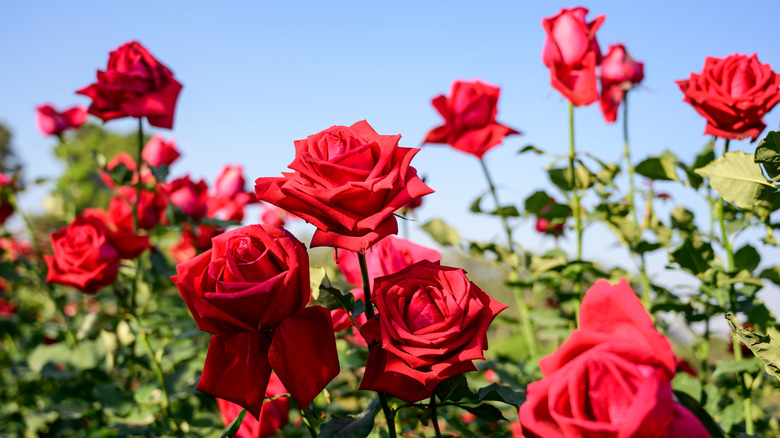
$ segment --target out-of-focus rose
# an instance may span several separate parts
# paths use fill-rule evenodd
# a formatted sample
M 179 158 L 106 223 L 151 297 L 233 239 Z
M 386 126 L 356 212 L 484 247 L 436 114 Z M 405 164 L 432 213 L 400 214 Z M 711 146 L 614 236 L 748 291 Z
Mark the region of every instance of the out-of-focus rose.
M 236 229 L 213 238 L 211 249 L 177 266 L 177 275 L 172 278 L 200 329 L 212 334 L 203 372 L 197 387 L 201 391 L 237 403 L 259 418 L 272 368 L 299 406 L 307 406 L 312 400 L 339 371 L 338 360 L 330 313 L 320 306 L 306 307 L 311 298 L 308 256 L 304 245 L 283 228 L 252 225 Z
M 146 117 L 150 125 L 171 130 L 173 123 L 175 106 L 182 86 L 173 76 L 172 72 L 149 53 L 140 43 L 134 41 L 125 44 L 110 53 L 106 71 L 97 71 L 97 82 L 81 89 L 76 93 L 88 96 L 93 100 L 87 111 L 105 121 L 125 117 Z
M 16 190 L 15 183 L 15 178 L 3 173 L 0 173 L 0 225 L 4 224 L 8 218 L 14 213 L 14 207 L 11 201 L 11 198 Z
M 588 105 L 598 100 L 596 68 L 601 61 L 601 52 L 596 37 L 596 32 L 605 19 L 604 15 L 599 16 L 590 23 L 585 22 L 588 9 L 581 7 L 570 9 L 563 8 L 556 16 L 550 18 L 543 18 L 542 23 L 546 36 L 544 44 L 542 58 L 545 65 L 550 69 L 551 85 L 560 92 L 575 106 L 581 106 Z
M 133 206 L 136 201 L 136 188 L 131 186 L 122 186 L 117 189 L 117 193 L 110 201 L 108 212 L 117 228 L 124 231 L 131 232 L 135 231 L 133 220 Z M 167 203 L 164 195 L 160 192 L 143 189 L 141 193 L 140 203 L 138 205 L 138 227 L 141 229 L 151 229 L 161 223 L 165 218 L 165 211 Z
M 243 176 L 243 169 L 241 165 L 228 165 L 223 167 L 215 182 L 213 193 L 210 194 L 208 200 L 208 217 L 224 220 L 235 221 L 239 221 L 243 220 L 245 206 L 258 201 L 254 193 L 246 192 L 244 188 L 245 184 L 245 180 Z
M 554 198 L 550 198 L 550 202 L 539 210 L 536 222 L 536 228 L 538 232 L 558 236 L 562 235 L 565 227 L 565 221 L 563 221 L 559 218 L 552 218 L 547 216 L 556 204 Z
M 151 247 L 147 236 L 140 236 L 132 234 L 112 231 L 107 224 L 107 214 L 90 211 L 86 211 L 83 215 L 75 218 L 70 224 L 51 235 L 53 254 L 44 256 L 48 267 L 47 282 L 68 285 L 90 294 L 95 293 L 100 288 L 110 284 L 116 279 L 121 259 L 131 259 L 137 257 L 147 248 Z
M 450 96 L 440 95 L 432 100 L 433 106 L 445 120 L 445 124 L 428 132 L 424 143 L 441 143 L 448 144 L 458 150 L 474 155 L 480 159 L 489 150 L 499 145 L 507 135 L 521 133 L 496 121 L 497 109 L 497 104 L 501 88 L 477 80 L 473 81 L 454 81 L 451 87 Z
M 766 126 L 762 118 L 780 101 L 780 75 L 774 72 L 769 64 L 761 64 L 755 54 L 749 57 L 745 55 L 735 54 L 723 58 L 707 57 L 701 74 L 692 73 L 689 79 L 676 82 L 685 96 L 684 101 L 692 105 L 697 112 L 707 120 L 704 133 L 726 139 L 742 139 L 751 137 L 754 142 Z
M 152 167 L 169 166 L 180 157 L 180 153 L 176 148 L 176 143 L 174 139 L 167 141 L 160 135 L 156 135 L 150 139 L 143 149 L 142 154 L 142 159 Z
M 87 120 L 87 111 L 85 107 L 81 106 L 74 106 L 62 112 L 58 112 L 51 104 L 43 104 L 36 107 L 36 125 L 39 131 L 45 135 L 50 135 L 59 136 L 67 130 L 79 128 Z
M 623 279 L 615 287 L 605 280 L 599 280 L 586 293 L 580 309 L 580 326 L 558 350 L 539 361 L 544 378 L 529 385 L 527 389 L 527 400 L 520 408 L 519 419 L 526 438 L 538 437 L 603 436 L 693 438 L 710 436 L 692 413 L 681 405 L 674 402 L 671 381 L 675 373 L 675 358 L 669 343 L 653 326 L 652 321 L 627 282 Z
M 433 192 L 418 177 L 410 162 L 419 149 L 397 147 L 401 135 L 378 135 L 365 120 L 350 126 L 334 126 L 303 140 L 295 141 L 296 157 L 289 167 L 294 173 L 283 173 L 283 177 L 257 178 L 255 188 L 258 199 L 271 203 L 317 226 L 310 246 L 330 246 L 362 252 L 387 235 L 398 233 L 394 213 L 413 200 Z
M 226 231 L 222 228 L 200 224 L 195 226 L 185 223 L 182 227 L 182 232 L 180 240 L 171 248 L 171 253 L 174 259 L 178 263 L 183 263 L 193 258 L 197 255 L 211 248 L 213 238 Z
M 261 221 L 263 224 L 277 226 L 284 226 L 287 220 L 296 218 L 292 215 L 291 215 L 284 210 L 280 208 L 273 205 L 268 204 L 264 204 L 262 208 L 261 217 Z
M 623 101 L 627 92 L 642 81 L 644 77 L 642 62 L 635 61 L 627 52 L 623 44 L 616 44 L 609 47 L 607 55 L 603 59 L 600 66 L 601 86 L 601 95 L 600 106 L 605 119 L 609 124 L 616 121 L 618 108 Z
M 124 166 L 131 175 L 129 183 L 134 185 L 138 182 L 137 166 L 134 159 L 128 154 L 124 152 L 120 152 L 106 164 L 105 169 L 99 169 L 99 176 L 106 186 L 113 189 L 116 185 L 112 178 L 111 174 L 120 164 Z M 145 166 L 142 166 L 141 173 L 143 183 L 154 183 L 154 177 L 149 168 Z
M 18 306 L 14 303 L 8 302 L 6 298 L 0 296 L 0 318 L 6 319 L 11 318 L 15 313 Z
M 397 273 L 375 279 L 372 300 L 380 317 L 369 320 L 360 330 L 370 345 L 376 343 L 370 350 L 365 373 L 359 388 L 384 392 L 410 403 L 430 397 L 438 384 L 449 377 L 476 370 L 472 360 L 484 359 L 483 352 L 487 347 L 487 329 L 497 314 L 508 307 L 496 301 L 467 279 L 463 270 L 423 260 Z
M 271 401 L 267 401 L 264 405 L 259 421 L 250 416 L 245 417 L 239 429 L 235 435 L 235 438 L 267 438 L 275 435 L 277 431 L 289 422 L 289 418 L 290 402 L 288 397 L 281 397 Z M 236 404 L 229 401 L 217 398 L 217 402 L 222 416 L 223 421 L 226 427 L 238 416 L 243 408 Z M 265 394 L 267 398 L 272 398 L 287 392 L 276 374 L 272 372 Z
M 20 240 L 14 237 L 0 237 L 0 249 L 2 249 L 3 257 L 12 261 L 16 261 L 33 255 L 32 249 L 30 241 L 24 240 Z
M 193 182 L 188 175 L 174 180 L 169 183 L 161 185 L 171 203 L 178 208 L 187 216 L 195 220 L 203 218 L 207 214 L 208 187 L 205 181 L 201 180 L 197 183 Z

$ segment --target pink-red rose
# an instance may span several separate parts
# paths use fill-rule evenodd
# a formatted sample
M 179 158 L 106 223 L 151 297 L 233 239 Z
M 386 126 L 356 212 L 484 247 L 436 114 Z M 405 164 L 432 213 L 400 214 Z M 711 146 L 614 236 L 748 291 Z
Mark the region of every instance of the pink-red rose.
M 397 147 L 401 135 L 378 135 L 365 120 L 350 126 L 334 126 L 303 140 L 295 141 L 296 158 L 288 167 L 294 171 L 281 177 L 257 178 L 255 188 L 258 199 L 271 203 L 317 226 L 310 246 L 330 246 L 362 252 L 387 235 L 397 233 L 397 221 L 393 214 L 413 200 L 433 192 L 419 178 L 410 161 L 419 149 Z
M 151 126 L 172 129 L 175 107 L 182 86 L 173 76 L 172 72 L 149 53 L 140 43 L 134 41 L 125 44 L 110 53 L 106 71 L 97 71 L 97 82 L 77 91 L 78 94 L 86 95 L 93 100 L 87 111 L 105 121 L 125 117 L 146 117 Z
M 109 204 L 108 212 L 111 217 L 112 221 L 118 229 L 129 232 L 135 231 L 133 220 L 133 206 L 136 202 L 136 188 L 131 186 L 120 186 Z M 167 202 L 164 196 L 159 192 L 144 189 L 140 191 L 141 196 L 137 208 L 138 228 L 150 230 L 162 222 L 165 218 L 165 210 L 167 206 Z
M 188 175 L 183 177 L 176 179 L 162 186 L 170 202 L 180 210 L 187 216 L 195 220 L 200 220 L 206 215 L 208 208 L 208 187 L 205 181 L 201 180 L 196 184 Z
M 69 285 L 91 295 L 101 288 L 114 282 L 117 276 L 121 259 L 132 259 L 139 256 L 145 249 L 151 247 L 147 236 L 140 236 L 128 233 L 116 232 L 110 229 L 107 224 L 107 214 L 100 212 L 86 211 L 83 215 L 75 218 L 70 224 L 51 235 L 53 254 L 44 256 L 48 267 L 47 282 Z
M 74 106 L 62 112 L 58 112 L 51 104 L 43 104 L 36 107 L 36 124 L 38 129 L 42 134 L 59 136 L 67 130 L 79 128 L 87 120 L 87 109 L 82 106 Z
M 217 178 L 214 185 L 214 191 L 208 196 L 208 217 L 223 220 L 241 221 L 244 216 L 244 210 L 245 206 L 258 201 L 254 193 L 246 192 L 244 188 L 245 184 L 245 180 L 243 176 L 243 169 L 241 164 L 224 166 Z
M 172 278 L 200 329 L 212 334 L 202 375 L 197 387 L 200 391 L 237 403 L 259 418 L 271 372 L 275 372 L 299 406 L 307 406 L 313 399 L 340 370 L 330 313 L 320 306 L 306 307 L 311 298 L 308 256 L 304 245 L 283 228 L 250 225 L 219 235 L 212 240 L 212 248 L 189 261 L 177 266 L 177 275 Z
M 160 135 L 156 135 L 150 139 L 143 149 L 142 154 L 142 159 L 152 167 L 169 166 L 180 157 L 180 153 L 176 148 L 176 143 L 174 139 L 167 141 Z
M 589 23 L 585 22 L 588 9 L 581 7 L 571 9 L 563 9 L 555 16 L 551 18 L 543 18 L 542 23 L 546 36 L 544 44 L 542 58 L 545 65 L 550 69 L 551 85 L 560 92 L 575 106 L 581 106 L 588 105 L 598 100 L 596 69 L 601 61 L 601 52 L 596 37 L 596 32 L 605 18 L 604 14 Z
M 483 352 L 487 347 L 487 329 L 497 314 L 508 307 L 493 299 L 468 279 L 462 269 L 442 266 L 437 263 L 421 261 L 395 274 L 375 279 L 372 300 L 380 317 L 369 320 L 360 330 L 368 342 L 375 345 L 370 349 L 368 361 L 360 389 L 381 391 L 411 403 L 430 397 L 438 384 L 449 377 L 476 370 L 472 360 L 484 359 Z
M 475 155 L 479 160 L 489 150 L 499 145 L 507 135 L 519 134 L 519 132 L 496 121 L 497 109 L 497 104 L 501 88 L 477 80 L 473 81 L 457 81 L 453 82 L 449 96 L 440 95 L 432 100 L 432 104 L 444 119 L 445 124 L 428 132 L 424 143 L 441 143 L 448 144 L 461 151 Z
M 281 397 L 265 403 L 259 421 L 250 416 L 245 417 L 239 429 L 235 435 L 235 438 L 266 438 L 274 436 L 276 432 L 289 422 L 289 418 L 290 402 L 288 397 Z M 227 426 L 238 416 L 243 408 L 236 404 L 229 401 L 217 398 L 217 402 L 221 413 L 224 424 Z M 282 384 L 276 374 L 272 373 L 265 394 L 269 399 L 288 392 Z
M 605 119 L 609 124 L 616 121 L 618 108 L 623 101 L 627 92 L 644 79 L 643 63 L 634 60 L 626 50 L 623 44 L 616 44 L 609 47 L 607 55 L 603 59 L 600 66 L 601 86 L 601 94 L 600 107 Z
M 780 74 L 773 72 L 770 65 L 760 63 L 755 54 L 749 57 L 745 55 L 735 54 L 723 58 L 707 57 L 701 74 L 692 73 L 689 79 L 676 82 L 685 96 L 684 101 L 692 105 L 697 112 L 707 120 L 704 133 L 726 139 L 742 139 L 751 137 L 754 142 L 766 127 L 762 117 L 780 101 Z
M 622 280 L 615 287 L 605 280 L 599 280 L 587 291 L 580 308 L 580 326 L 558 350 L 539 361 L 544 378 L 529 385 L 527 389 L 527 400 L 520 408 L 519 419 L 526 437 L 642 437 L 695 438 L 710 436 L 692 413 L 674 401 L 671 383 L 675 373 L 675 358 L 669 342 L 654 328 L 651 319 L 626 281 Z

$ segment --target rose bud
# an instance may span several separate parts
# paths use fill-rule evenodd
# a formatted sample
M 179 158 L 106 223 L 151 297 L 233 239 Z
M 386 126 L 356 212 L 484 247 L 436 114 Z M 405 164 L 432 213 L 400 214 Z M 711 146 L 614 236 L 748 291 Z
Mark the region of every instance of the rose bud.
M 623 101 L 627 92 L 644 79 L 643 63 L 635 61 L 627 52 L 623 44 L 616 44 L 609 47 L 608 53 L 603 59 L 600 67 L 601 79 L 601 95 L 600 106 L 605 119 L 609 124 L 616 121 L 618 108 Z
M 180 154 L 176 148 L 176 144 L 175 140 L 165 141 L 162 136 L 156 135 L 150 139 L 143 149 L 142 154 L 142 159 L 152 167 L 169 166 L 180 157 Z
M 60 113 L 51 104 L 43 104 L 36 107 L 36 124 L 39 131 L 45 135 L 61 136 L 66 130 L 79 128 L 87 120 L 87 111 L 85 107 L 81 106 L 74 106 Z

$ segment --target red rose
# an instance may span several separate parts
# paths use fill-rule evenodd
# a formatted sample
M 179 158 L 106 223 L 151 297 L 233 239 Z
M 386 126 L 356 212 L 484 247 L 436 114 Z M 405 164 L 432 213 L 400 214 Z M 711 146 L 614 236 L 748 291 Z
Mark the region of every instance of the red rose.
M 199 220 L 207 214 L 208 187 L 205 181 L 201 180 L 197 183 L 193 182 L 188 175 L 183 177 L 176 179 L 162 186 L 171 203 L 178 208 L 187 216 L 195 220 Z
M 151 247 L 148 237 L 112 231 L 106 223 L 106 215 L 87 210 L 83 215 L 75 218 L 70 224 L 51 235 L 53 255 L 44 255 L 48 267 L 47 282 L 57 283 L 71 286 L 89 294 L 95 293 L 100 288 L 110 284 L 116 279 L 121 259 L 132 259 L 139 256 L 145 249 Z
M 11 198 L 17 189 L 15 185 L 16 179 L 15 177 L 11 177 L 4 173 L 0 173 L 0 225 L 4 224 L 7 219 L 14 213 L 14 207 L 11 201 Z
M 176 148 L 176 144 L 175 140 L 165 141 L 162 136 L 156 135 L 150 139 L 143 149 L 142 154 L 142 159 L 152 167 L 169 166 L 180 157 L 180 154 Z
M 412 200 L 433 192 L 418 177 L 410 162 L 419 149 L 397 147 L 401 135 L 378 135 L 366 121 L 360 121 L 350 127 L 334 126 L 303 140 L 295 141 L 296 158 L 288 167 L 295 171 L 276 178 L 257 178 L 255 189 L 258 199 L 271 203 L 317 226 L 310 246 L 331 246 L 357 251 L 364 251 L 383 237 L 397 233 L 397 222 L 393 214 Z
M 550 234 L 556 236 L 562 235 L 565 227 L 565 222 L 560 222 L 547 216 L 547 215 L 555 205 L 555 201 L 552 197 L 549 203 L 540 209 L 536 222 L 536 230 L 541 233 Z
M 643 63 L 635 61 L 627 52 L 623 44 L 610 45 L 607 55 L 603 59 L 600 66 L 601 84 L 601 95 L 600 106 L 605 119 L 609 123 L 615 122 L 617 117 L 617 110 L 624 98 L 626 93 L 642 81 L 644 77 L 643 68 Z
M 408 240 L 391 235 L 381 240 L 366 252 L 366 259 L 369 276 L 372 285 L 374 278 L 393 274 L 419 261 L 426 260 L 433 262 L 438 262 L 442 259 L 439 251 L 416 244 Z M 347 282 L 357 287 L 362 287 L 362 278 L 357 254 L 350 251 L 337 251 L 334 255 L 338 267 L 344 275 Z
M 586 24 L 586 17 L 588 9 L 581 7 L 571 9 L 563 9 L 555 16 L 551 18 L 543 18 L 542 23 L 546 36 L 542 56 L 544 64 L 550 69 L 551 85 L 562 94 L 576 106 L 589 105 L 598 99 L 596 68 L 601 61 L 601 53 L 596 37 L 596 32 L 606 17 L 601 15 L 591 22 Z
M 751 137 L 754 142 L 766 126 L 763 121 L 763 116 L 773 108 L 780 100 L 780 75 L 773 72 L 770 64 L 761 64 L 754 53 L 750 58 L 745 55 L 734 54 L 722 59 L 711 57 L 707 57 L 701 74 L 692 73 L 689 79 L 676 82 L 685 96 L 684 101 L 692 105 L 697 112 L 707 119 L 707 124 L 703 133 L 727 139 L 742 139 Z
M 471 361 L 484 358 L 483 350 L 487 349 L 487 329 L 496 315 L 508 307 L 496 301 L 467 279 L 463 270 L 423 260 L 395 274 L 374 279 L 375 289 L 371 298 L 380 317 L 368 321 L 361 329 L 363 336 L 371 343 L 377 343 L 370 351 L 365 373 L 359 389 L 384 392 L 411 403 L 431 396 L 438 383 L 452 376 L 477 369 Z
M 183 263 L 193 258 L 197 255 L 211 248 L 213 238 L 223 233 L 225 229 L 201 224 L 192 227 L 189 223 L 182 224 L 182 233 L 180 239 L 175 245 L 171 247 L 171 253 L 174 259 L 178 263 Z
M 79 128 L 87 120 L 87 111 L 85 107 L 81 106 L 74 106 L 60 113 L 51 104 L 43 104 L 36 107 L 36 124 L 38 129 L 42 134 L 60 136 L 65 130 Z
M 117 193 L 111 200 L 109 205 L 108 212 L 117 228 L 124 231 L 131 232 L 135 231 L 133 221 L 133 206 L 136 201 L 136 188 L 129 186 L 122 186 L 118 188 Z M 138 227 L 141 229 L 151 229 L 158 225 L 165 217 L 165 211 L 167 204 L 165 197 L 160 192 L 142 189 L 141 192 L 141 198 L 138 207 Z
M 267 438 L 275 435 L 277 431 L 289 422 L 289 418 L 290 402 L 288 397 L 281 397 L 265 403 L 259 421 L 250 416 L 245 417 L 239 429 L 235 435 L 235 438 Z M 242 407 L 236 404 L 223 399 L 217 398 L 217 402 L 222 416 L 223 421 L 226 427 L 240 414 Z M 272 398 L 287 392 L 286 388 L 282 384 L 276 374 L 272 373 L 265 394 L 266 397 Z
M 675 371 L 675 357 L 668 341 L 653 326 L 652 321 L 627 282 L 623 279 L 615 287 L 605 280 L 599 280 L 587 291 L 580 308 L 580 326 L 558 350 L 539 361 L 544 378 L 529 385 L 527 389 L 527 400 L 520 408 L 519 419 L 526 437 L 542 437 L 549 438 L 574 436 L 589 437 L 677 437 L 692 438 L 708 436 L 707 432 L 691 412 L 674 402 L 671 384 Z
M 0 297 L 0 318 L 5 319 L 10 319 L 15 315 L 17 307 L 16 303 L 8 302 L 5 297 Z M 0 278 L 4 281 L 5 279 Z
M 262 209 L 261 216 L 261 223 L 268 225 L 279 226 L 284 226 L 287 220 L 295 218 L 285 211 L 273 205 L 264 204 Z
M 150 125 L 170 129 L 173 125 L 173 117 L 177 99 L 182 87 L 168 68 L 153 57 L 140 43 L 134 41 L 125 44 L 110 53 L 106 71 L 97 71 L 97 82 L 77 91 L 77 94 L 85 95 L 93 99 L 87 111 L 105 121 L 125 117 L 146 117 Z
M 225 165 L 215 181 L 214 192 L 209 195 L 207 217 L 225 220 L 241 221 L 244 216 L 244 209 L 246 205 L 257 201 L 256 194 L 244 191 L 245 181 L 243 174 L 243 169 L 241 165 Z
M 430 131 L 426 136 L 425 143 L 445 143 L 461 151 L 475 155 L 479 160 L 489 150 L 500 144 L 507 135 L 519 134 L 519 132 L 496 121 L 497 109 L 500 88 L 485 83 L 478 80 L 470 81 L 453 81 L 449 97 L 442 95 L 438 96 L 432 100 L 432 104 L 445 120 L 445 124 Z
M 212 240 L 213 248 L 177 267 L 177 275 L 172 278 L 200 329 L 213 334 L 201 378 L 197 387 L 200 391 L 237 403 L 259 418 L 272 368 L 298 405 L 306 407 L 339 371 L 338 360 L 330 313 L 320 306 L 305 307 L 311 298 L 308 257 L 304 245 L 283 228 L 250 225 L 219 235 Z

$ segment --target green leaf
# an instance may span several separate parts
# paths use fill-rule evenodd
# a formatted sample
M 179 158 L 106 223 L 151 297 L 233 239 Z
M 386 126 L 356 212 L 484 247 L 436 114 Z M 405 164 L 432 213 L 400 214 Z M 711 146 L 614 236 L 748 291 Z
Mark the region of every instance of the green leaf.
M 675 170 L 676 157 L 670 152 L 666 151 L 659 157 L 651 157 L 646 159 L 638 164 L 635 169 L 637 173 L 653 180 L 663 180 L 668 181 L 675 180 L 675 181 L 679 180 Z
M 487 404 L 481 404 L 477 406 L 467 406 L 461 405 L 460 407 L 465 410 L 473 414 L 480 419 L 488 423 L 496 423 L 501 420 L 506 420 L 502 413 L 499 409 L 494 406 Z
M 551 182 L 564 192 L 568 192 L 572 190 L 571 171 L 569 167 L 552 168 L 548 172 Z M 593 182 L 592 173 L 585 167 L 581 165 L 577 165 L 575 168 L 575 176 L 578 189 L 586 189 L 592 186 Z
M 758 358 L 764 363 L 764 367 L 767 373 L 780 380 L 780 344 L 769 335 L 760 335 L 742 326 L 734 315 L 726 314 L 726 318 L 737 340 L 748 347 L 754 354 Z
M 761 368 L 761 361 L 755 357 L 748 358 L 739 360 L 719 361 L 713 374 L 713 377 L 719 375 L 733 373 L 737 374 L 745 372 L 752 374 L 760 370 Z
M 759 200 L 763 191 L 767 188 L 775 188 L 774 184 L 767 181 L 759 165 L 754 162 L 753 155 L 739 151 L 727 152 L 722 156 L 704 167 L 695 171 L 700 175 L 709 178 L 712 188 L 718 192 L 725 200 L 734 204 L 741 208 L 750 208 Z
M 313 299 L 317 300 L 319 296 L 320 286 L 325 278 L 326 274 L 325 268 L 322 266 L 310 266 L 310 287 Z
M 482 213 L 483 211 L 480 205 L 484 196 L 484 194 L 476 198 L 472 203 L 470 207 L 469 211 L 473 213 Z
M 470 389 L 466 378 L 464 374 L 459 374 L 443 381 L 436 386 L 435 391 L 436 394 L 442 402 L 450 401 L 457 402 L 465 399 L 472 402 L 478 402 L 477 394 Z
M 543 191 L 538 191 L 528 197 L 525 201 L 525 211 L 530 214 L 538 215 L 541 209 L 553 202 L 552 198 Z
M 679 372 L 675 377 L 672 383 L 674 390 L 683 392 L 694 398 L 696 400 L 700 402 L 703 390 L 701 381 L 699 379 L 684 372 Z
M 336 437 L 343 438 L 364 438 L 368 436 L 374 427 L 374 418 L 375 412 L 378 408 L 379 399 L 377 396 L 369 405 L 357 418 L 347 418 L 333 415 L 330 420 L 320 426 L 319 438 L 332 438 Z
M 714 260 L 714 253 L 710 244 L 698 238 L 685 239 L 681 246 L 669 254 L 670 261 L 677 263 L 684 269 L 695 275 L 703 274 L 710 267 L 710 262 Z
M 765 269 L 759 274 L 760 277 L 768 280 L 779 286 L 780 286 L 780 266 L 773 266 L 773 267 Z
M 764 168 L 769 176 L 776 182 L 780 176 L 780 132 L 770 131 L 765 138 L 760 141 L 756 149 L 754 159 L 756 163 L 763 164 Z
M 739 249 L 734 255 L 735 268 L 744 269 L 751 272 L 757 268 L 760 262 L 761 257 L 757 250 L 752 246 L 747 244 Z
M 460 246 L 460 237 L 458 232 L 440 219 L 432 219 L 432 220 L 423 225 L 422 224 L 422 229 L 428 233 L 435 241 L 441 245 L 446 246 L 452 245 L 453 246 Z
M 697 417 L 702 424 L 707 430 L 711 438 L 724 438 L 723 432 L 707 411 L 699 404 L 699 402 L 689 395 L 684 392 L 678 391 L 674 391 L 675 399 Z
M 221 438 L 231 438 L 235 436 L 239 429 L 247 413 L 247 409 L 242 409 L 238 416 L 224 429 L 222 433 Z
M 132 395 L 119 387 L 112 383 L 97 385 L 93 390 L 94 395 L 101 404 L 104 409 L 117 415 L 117 416 L 124 417 L 128 415 L 134 406 L 134 400 Z
M 698 189 L 703 184 L 703 178 L 695 172 L 695 170 L 703 167 L 715 160 L 714 146 L 714 142 L 711 141 L 706 143 L 695 159 L 691 167 L 683 166 L 688 178 L 689 183 L 694 189 Z
M 531 144 L 528 144 L 518 151 L 518 154 L 522 154 L 528 152 L 533 152 L 538 155 L 542 155 L 547 153 L 543 151 L 535 146 Z
M 693 212 L 692 212 L 681 205 L 679 205 L 672 210 L 671 215 L 671 224 L 673 228 L 678 229 L 682 231 L 692 232 L 695 228 L 694 222 L 694 216 Z
M 518 408 L 526 401 L 526 394 L 521 391 L 517 391 L 507 386 L 500 385 L 497 383 L 493 383 L 478 390 L 478 401 L 498 401 Z

